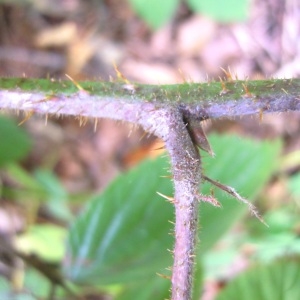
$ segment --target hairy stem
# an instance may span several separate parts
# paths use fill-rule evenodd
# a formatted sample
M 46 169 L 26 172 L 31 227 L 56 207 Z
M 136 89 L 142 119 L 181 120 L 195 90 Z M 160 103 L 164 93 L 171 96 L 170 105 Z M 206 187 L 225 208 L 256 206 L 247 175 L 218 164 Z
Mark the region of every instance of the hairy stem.
M 201 177 L 201 165 L 199 152 L 194 145 L 186 127 L 182 120 L 182 115 L 175 111 L 170 119 L 168 123 L 171 129 L 169 135 L 166 140 L 166 146 L 170 155 L 172 164 L 175 192 L 175 196 L 174 200 L 176 221 L 175 226 L 175 238 L 174 259 L 172 277 L 172 300 L 186 300 L 191 299 L 193 272 L 193 268 L 197 235 L 198 218 L 199 188 Z
M 0 78 L 0 109 L 12 109 L 47 114 L 58 114 L 74 115 L 78 117 L 99 118 L 104 117 L 139 123 L 141 117 L 140 114 L 143 109 L 149 110 L 159 108 L 179 107 L 186 119 L 204 120 L 210 118 L 230 117 L 275 112 L 300 111 L 300 79 L 291 79 L 281 80 L 277 79 L 256 81 L 242 81 L 218 82 L 169 85 L 160 86 L 103 82 L 83 82 L 79 84 L 71 81 L 54 81 L 43 79 L 9 78 Z
M 191 299 L 193 272 L 193 268 L 197 235 L 198 217 L 199 189 L 201 178 L 201 165 L 199 152 L 195 146 L 185 123 L 184 124 L 182 113 L 179 109 L 170 108 L 157 110 L 152 113 L 154 118 L 150 118 L 143 125 L 145 129 L 150 129 L 165 142 L 165 145 L 170 155 L 173 174 L 173 179 L 175 192 L 175 196 L 172 202 L 174 203 L 176 220 L 175 227 L 175 237 L 174 260 L 172 274 L 172 300 L 187 300 Z
M 0 109 L 5 110 L 26 111 L 25 121 L 33 113 L 38 113 L 46 115 L 69 115 L 76 116 L 82 124 L 88 119 L 95 119 L 95 125 L 98 118 L 109 118 L 136 123 L 144 127 L 144 129 L 155 134 L 163 140 L 170 155 L 173 172 L 175 193 L 174 202 L 176 215 L 174 261 L 172 279 L 172 300 L 191 300 L 193 269 L 196 243 L 198 216 L 199 185 L 201 180 L 201 163 L 198 151 L 194 145 L 197 141 L 196 131 L 197 122 L 209 118 L 230 117 L 273 112 L 300 111 L 300 79 L 278 80 L 213 82 L 202 84 L 186 84 L 158 86 L 101 82 L 91 82 L 77 83 L 73 81 L 57 81 L 37 79 L 15 78 L 2 78 L 0 82 Z M 200 146 L 212 154 L 210 147 L 203 142 L 204 134 L 200 131 Z

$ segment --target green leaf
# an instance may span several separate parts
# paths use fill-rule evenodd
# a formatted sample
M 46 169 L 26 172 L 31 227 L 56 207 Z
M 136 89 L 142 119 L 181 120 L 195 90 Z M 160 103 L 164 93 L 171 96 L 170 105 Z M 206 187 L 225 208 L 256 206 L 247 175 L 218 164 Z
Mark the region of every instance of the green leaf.
M 49 261 L 59 261 L 62 259 L 64 252 L 64 241 L 66 234 L 66 229 L 62 228 L 55 225 L 50 225 L 45 224 L 43 225 L 34 225 L 29 228 L 26 232 L 18 236 L 16 240 L 16 244 L 19 251 L 30 253 L 38 256 L 42 259 Z
M 175 13 L 179 3 L 179 0 L 163 0 L 165 1 L 157 0 L 129 0 L 130 3 L 135 12 L 153 29 L 157 29 L 161 27 L 171 19 Z
M 169 166 L 167 160 L 161 157 L 153 161 L 147 160 L 126 174 L 120 176 L 106 189 L 102 195 L 94 198 L 89 204 L 87 208 L 75 222 L 71 228 L 67 246 L 67 251 L 64 269 L 66 275 L 75 282 L 86 283 L 109 284 L 155 277 L 156 272 L 165 274 L 165 268 L 171 265 L 171 255 L 167 250 L 173 248 L 172 225 L 169 221 L 174 219 L 173 206 L 157 196 L 156 190 L 171 197 L 174 191 L 169 179 L 160 177 L 167 174 Z M 211 136 L 209 138 L 217 155 L 217 159 L 204 160 L 203 164 L 206 172 L 215 179 L 231 185 L 248 197 L 253 197 L 270 177 L 275 166 L 274 162 L 278 157 L 280 142 L 265 142 L 261 143 L 230 136 Z M 206 204 L 201 204 L 200 217 L 202 230 L 200 236 L 201 243 L 200 251 L 207 251 L 247 210 L 246 206 L 228 198 L 224 193 L 215 193 L 224 206 L 222 210 Z M 209 186 L 205 185 L 204 190 L 209 194 Z
M 239 299 L 248 300 L 282 300 L 280 299 L 289 300 L 299 299 L 300 291 L 299 277 L 300 275 L 300 260 L 299 256 L 294 258 L 285 258 L 268 265 L 257 266 L 245 272 L 230 282 L 222 292 L 217 296 L 216 300 L 241 300 Z
M 187 0 L 188 4 L 194 12 L 200 12 L 206 15 L 211 17 L 217 21 L 224 22 L 233 22 L 244 21 L 247 19 L 249 10 L 249 0 Z
M 36 179 L 31 174 L 18 164 L 12 163 L 13 164 L 8 164 L 5 169 L 9 176 L 15 180 L 24 190 L 33 191 L 33 193 L 42 194 L 43 190 L 40 186 Z M 24 191 L 22 191 L 23 193 L 24 195 Z
M 292 195 L 293 197 L 294 195 L 295 199 L 299 199 L 300 193 L 300 172 L 290 177 L 288 183 L 288 187 Z
M 90 203 L 85 211 L 77 220 L 71 228 L 68 243 L 65 268 L 66 275 L 74 281 L 104 284 L 108 284 L 146 278 L 154 276 L 156 272 L 164 273 L 163 268 L 171 266 L 171 254 L 166 250 L 172 248 L 173 238 L 170 234 L 172 230 L 172 225 L 169 221 L 172 217 L 173 206 L 156 194 L 156 190 L 163 193 L 172 193 L 172 187 L 170 179 L 160 177 L 167 174 L 165 168 L 169 168 L 167 160 L 163 157 L 153 161 L 148 160 L 126 174 L 121 176 L 110 185 L 101 196 L 95 197 Z
M 51 296 L 52 285 L 50 281 L 38 271 L 32 268 L 26 268 L 26 272 L 24 272 L 22 279 L 22 285 L 23 285 L 21 290 L 14 291 L 13 286 L 10 281 L 3 276 L 0 277 L 0 299 L 11 300 L 27 300 L 48 299 L 52 297 L 52 299 L 69 299 L 66 294 L 64 290 L 58 286 L 55 289 L 55 296 L 53 295 Z
M 202 260 L 199 256 L 196 260 L 195 269 L 193 277 L 193 289 L 192 298 L 193 300 L 197 300 L 201 299 L 201 295 L 203 294 L 203 285 L 204 279 L 203 281 L 204 275 L 204 268 Z
M 45 192 L 45 200 L 46 200 L 45 204 L 47 208 L 55 217 L 60 219 L 64 221 L 71 221 L 73 218 L 73 216 L 68 205 L 68 194 L 67 192 L 58 179 L 53 173 L 47 170 L 35 170 L 35 177 L 40 186 Z
M 39 272 L 33 269 L 26 269 L 24 281 L 24 289 L 25 289 L 29 291 L 34 294 L 33 295 L 35 300 L 39 298 L 42 299 L 48 299 L 51 292 L 51 282 L 46 278 Z M 54 294 L 57 294 L 56 290 Z
M 171 283 L 169 279 L 162 278 L 158 276 L 154 276 L 152 279 L 145 281 L 140 281 L 132 283 L 126 285 L 124 289 L 114 300 L 130 300 L 134 299 L 143 300 L 147 300 L 156 299 L 156 300 L 163 299 L 170 299 L 170 283 Z
M 30 140 L 26 132 L 19 127 L 10 119 L 0 116 L 0 139 L 1 143 L 0 152 L 0 166 L 4 166 L 2 165 L 19 160 L 25 157 L 28 153 L 30 149 L 31 145 Z
M 267 182 L 278 164 L 278 159 L 281 149 L 281 145 L 280 141 L 273 141 L 257 142 L 247 139 L 241 139 L 240 137 L 211 135 L 209 140 L 216 155 L 215 160 L 208 157 L 203 158 L 203 165 L 204 171 L 208 177 L 235 188 L 242 196 L 248 199 L 253 199 Z M 202 229 L 200 235 L 201 244 L 199 251 L 206 251 L 227 231 L 228 231 L 234 222 L 244 215 L 248 208 L 245 204 L 239 202 L 231 197 L 229 197 L 222 191 L 214 187 L 207 183 L 202 186 L 202 194 L 210 194 L 210 189 L 213 188 L 215 197 L 219 200 L 222 206 L 221 208 L 217 208 L 205 203 L 201 204 L 201 212 L 200 221 Z M 266 226 L 261 223 L 260 226 Z

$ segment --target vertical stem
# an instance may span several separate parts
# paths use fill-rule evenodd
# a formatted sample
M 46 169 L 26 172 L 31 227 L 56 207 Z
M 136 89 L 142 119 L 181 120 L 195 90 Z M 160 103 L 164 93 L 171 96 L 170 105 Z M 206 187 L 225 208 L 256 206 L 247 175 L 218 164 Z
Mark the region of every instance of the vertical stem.
M 197 200 L 192 196 L 176 193 L 175 200 L 179 202 L 175 206 L 176 221 L 175 228 L 175 232 L 176 240 L 175 238 L 174 261 L 172 279 L 172 300 L 187 300 L 191 299 L 192 293 L 193 267 L 194 263 L 196 242 L 198 218 L 197 210 L 198 206 Z
M 164 120 L 160 125 L 161 127 L 164 122 L 168 128 L 166 134 L 162 137 L 170 154 L 173 172 L 175 195 L 174 201 L 176 218 L 175 229 L 175 239 L 174 260 L 172 276 L 172 300 L 190 300 L 192 295 L 193 267 L 194 265 L 198 223 L 198 203 L 199 199 L 198 194 L 201 175 L 201 165 L 199 153 L 191 138 L 186 125 L 180 112 L 176 110 L 168 110 L 164 116 Z

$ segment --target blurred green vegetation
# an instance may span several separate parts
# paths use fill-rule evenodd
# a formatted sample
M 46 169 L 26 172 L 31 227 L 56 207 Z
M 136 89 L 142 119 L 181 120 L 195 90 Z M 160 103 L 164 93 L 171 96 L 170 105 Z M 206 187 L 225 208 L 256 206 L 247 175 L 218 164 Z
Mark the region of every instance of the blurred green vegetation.
M 46 299 L 53 292 L 57 299 L 72 297 L 67 286 L 75 293 L 82 296 L 89 292 L 111 294 L 114 299 L 121 300 L 132 299 L 133 295 L 141 299 L 164 299 L 168 297 L 170 282 L 167 278 L 171 275 L 167 268 L 172 265 L 172 256 L 167 249 L 172 249 L 173 241 L 172 231 L 173 213 L 172 205 L 158 196 L 156 191 L 171 196 L 173 190 L 171 180 L 167 178 L 162 178 L 169 166 L 168 158 L 162 157 L 144 161 L 126 173 L 121 175 L 112 182 L 102 194 L 82 197 L 87 206 L 78 217 L 73 213 L 74 197 L 63 186 L 55 173 L 49 169 L 39 169 L 28 171 L 19 161 L 25 159 L 30 149 L 30 139 L 24 130 L 9 119 L 0 117 L 0 130 L 2 137 L 19 137 L 15 140 L 7 139 L 18 151 L 6 150 L 2 157 L 1 174 L 13 179 L 15 184 L 12 188 L 2 183 L 1 198 L 25 207 L 28 222 L 23 231 L 14 237 L 13 253 L 28 265 L 22 270 L 24 278 L 17 290 L 15 280 L 0 278 L 0 296 L 12 299 Z M 235 188 L 249 199 L 262 199 L 258 204 L 263 211 L 268 227 L 246 214 L 247 207 L 205 183 L 200 190 L 204 194 L 213 193 L 223 206 L 218 209 L 205 203 L 201 204 L 200 217 L 201 229 L 199 235 L 200 243 L 195 276 L 195 287 L 194 300 L 202 296 L 204 280 L 226 278 L 226 273 L 237 258 L 244 255 L 249 267 L 219 293 L 218 299 L 226 299 L 242 285 L 245 295 L 259 285 L 256 290 L 262 295 L 266 293 L 272 297 L 273 293 L 285 293 L 286 286 L 290 284 L 298 273 L 300 247 L 299 238 L 299 208 L 295 200 L 299 195 L 299 174 L 286 178 L 291 200 L 270 209 L 264 204 L 262 191 L 274 173 L 279 171 L 282 166 L 281 151 L 281 142 L 277 140 L 260 142 L 229 135 L 210 135 L 209 139 L 217 156 L 214 160 L 208 156 L 203 158 L 204 171 L 210 177 Z M 38 221 L 38 212 L 42 206 L 59 224 L 50 220 Z M 289 300 L 297 291 L 297 286 L 286 293 Z M 243 254 L 246 248 L 253 249 L 251 255 Z M 275 274 L 283 269 L 285 276 L 279 277 Z M 256 294 L 250 294 L 256 299 L 265 299 Z M 273 284 L 272 293 L 268 291 Z M 254 283 L 253 271 L 256 275 Z M 59 289 L 52 288 L 60 285 Z M 265 280 L 268 284 L 261 284 Z
M 212 18 L 218 22 L 228 23 L 245 21 L 248 17 L 249 5 L 250 0 L 185 0 L 187 4 L 192 11 L 205 15 Z M 136 14 L 140 16 L 150 27 L 155 30 L 160 28 L 173 18 L 180 3 L 180 0 L 164 0 L 166 1 L 154 0 L 150 1 L 146 0 L 128 0 Z

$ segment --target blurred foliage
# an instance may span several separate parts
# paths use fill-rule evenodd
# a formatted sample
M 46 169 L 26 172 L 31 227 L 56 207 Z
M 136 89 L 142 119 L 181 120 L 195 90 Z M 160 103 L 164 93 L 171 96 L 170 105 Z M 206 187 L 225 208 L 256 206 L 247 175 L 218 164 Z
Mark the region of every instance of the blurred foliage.
M 218 300 L 225 300 L 229 299 L 233 300 L 237 300 L 241 299 L 246 300 L 250 300 L 254 299 L 259 300 L 282 300 L 280 299 L 291 300 L 298 299 L 300 294 L 299 275 L 300 277 L 300 256 L 294 257 L 286 257 L 268 264 L 262 265 L 261 264 L 254 266 L 231 281 L 216 298 Z
M 128 172 L 115 179 L 101 195 L 97 195 L 88 201 L 87 207 L 78 218 L 73 218 L 71 196 L 51 170 L 39 169 L 29 172 L 16 161 L 25 157 L 30 149 L 29 137 L 11 121 L 5 122 L 0 131 L 3 136 L 14 134 L 19 138 L 12 143 L 24 142 L 25 147 L 18 143 L 19 153 L 12 157 L 4 152 L 2 171 L 16 183 L 15 188 L 3 186 L 2 197 L 16 201 L 26 207 L 30 222 L 24 232 L 16 237 L 14 244 L 21 258 L 26 260 L 29 267 L 18 271 L 22 273 L 25 279 L 18 283 L 22 288 L 12 293 L 14 283 L 2 277 L 0 281 L 0 297 L 7 299 L 44 299 L 49 296 L 56 281 L 63 285 L 72 280 L 78 294 L 85 294 L 87 286 L 96 292 L 111 294 L 114 299 L 121 300 L 131 299 L 135 296 L 142 300 L 154 299 L 165 299 L 169 295 L 170 282 L 167 278 L 172 274 L 167 269 L 172 263 L 172 256 L 166 249 L 172 249 L 173 241 L 172 231 L 173 213 L 172 205 L 157 195 L 156 190 L 169 196 L 174 192 L 170 179 L 160 177 L 166 174 L 170 167 L 166 157 L 159 157 L 154 160 L 146 160 Z M 299 220 L 299 209 L 295 203 L 290 203 L 268 210 L 264 216 L 269 228 L 252 218 L 244 219 L 244 230 L 237 235 L 228 230 L 244 216 L 247 210 L 246 206 L 231 199 L 205 182 L 201 190 L 203 194 L 213 193 L 223 206 L 220 210 L 202 202 L 200 213 L 201 230 L 199 236 L 200 244 L 196 270 L 194 300 L 200 299 L 205 278 L 222 276 L 222 270 L 227 270 L 237 256 L 241 255 L 241 247 L 249 245 L 255 249 L 254 255 L 249 260 L 250 270 L 241 273 L 221 291 L 218 299 L 233 299 L 231 294 L 241 290 L 238 295 L 251 295 L 251 299 L 268 299 L 276 295 L 283 295 L 291 300 L 298 292 L 298 286 L 292 284 L 298 274 L 300 247 L 298 236 Z M 253 199 L 266 184 L 280 163 L 281 142 L 277 141 L 256 142 L 241 137 L 210 135 L 209 139 L 217 155 L 215 159 L 204 156 L 203 161 L 204 170 L 207 175 L 242 192 L 245 197 Z M 59 226 L 49 221 L 45 224 L 37 222 L 37 215 L 40 207 L 45 207 L 50 215 L 71 226 L 66 247 L 64 243 L 67 233 L 66 227 Z M 287 187 L 295 200 L 298 195 L 299 174 L 295 173 L 288 178 Z M 69 292 L 60 287 L 54 294 L 68 300 Z M 57 267 L 53 276 L 51 264 Z M 227 247 L 214 248 L 217 243 Z M 58 272 L 59 266 L 63 266 L 63 273 Z
M 49 292 L 51 289 L 51 284 L 48 279 L 43 276 L 37 271 L 33 269 L 27 269 L 24 275 L 22 286 L 22 288 L 18 290 L 12 291 L 12 285 L 8 280 L 3 277 L 0 277 L 0 299 L 11 300 L 30 300 L 45 299 L 49 299 Z M 68 299 L 65 291 L 61 287 L 55 291 L 57 299 Z
M 48 262 L 57 262 L 61 260 L 63 256 L 64 252 L 64 243 L 67 233 L 67 229 L 48 223 L 50 224 L 38 224 L 30 226 L 26 231 L 18 236 L 16 240 L 16 245 L 19 250 L 25 253 L 33 253 L 42 259 Z
M 158 0 L 150 0 L 152 1 L 144 0 L 128 0 L 136 13 L 153 29 L 157 29 L 161 27 L 171 19 L 175 14 L 177 8 L 179 4 L 179 0 L 166 0 L 162 1 Z
M 26 133 L 23 129 L 19 127 L 10 119 L 0 115 L 0 139 L 1 143 L 0 152 L 0 167 L 13 161 L 17 161 L 25 157 L 28 153 L 30 149 L 31 145 L 30 137 Z
M 187 0 L 186 2 L 192 11 L 208 16 L 219 22 L 237 22 L 244 21 L 247 19 L 249 8 L 249 0 Z M 176 0 L 167 0 L 163 1 L 157 0 L 147 1 L 149 0 L 128 0 L 130 3 L 134 11 L 154 30 L 159 29 L 173 18 L 179 5 L 180 1 Z
M 196 12 L 201 13 L 214 19 L 215 21 L 220 22 L 229 23 L 246 21 L 248 16 L 249 8 L 250 10 L 249 4 L 250 0 L 186 0 L 191 9 Z
M 299 172 L 289 178 L 291 179 L 289 181 L 288 187 L 293 197 L 299 201 L 300 191 L 300 172 Z M 300 156 L 300 151 L 299 154 L 298 152 L 299 156 Z

